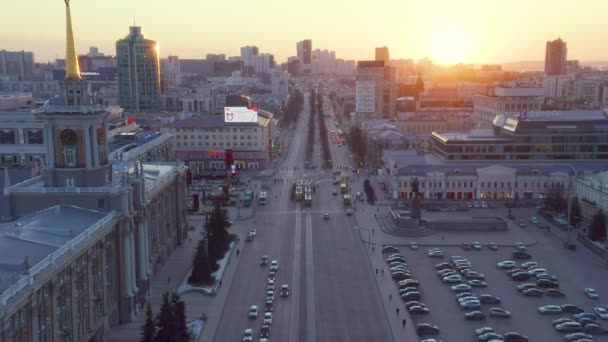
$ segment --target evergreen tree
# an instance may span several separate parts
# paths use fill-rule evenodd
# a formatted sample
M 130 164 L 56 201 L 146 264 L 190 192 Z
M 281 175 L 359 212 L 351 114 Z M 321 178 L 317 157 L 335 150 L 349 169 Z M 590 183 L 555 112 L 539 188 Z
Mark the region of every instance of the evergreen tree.
M 173 293 L 171 300 L 172 307 L 173 311 L 173 331 L 174 341 L 179 342 L 187 342 L 189 338 L 186 319 L 185 310 L 185 304 L 176 293 Z
M 591 222 L 589 226 L 589 237 L 592 241 L 605 242 L 606 240 L 606 218 L 604 213 L 600 208 L 593 217 Z
M 570 215 L 570 223 L 573 227 L 578 228 L 580 225 L 583 219 L 582 215 L 582 211 L 578 197 L 574 196 L 571 200 Z
M 230 240 L 230 236 L 226 229 L 230 224 L 226 210 L 222 208 L 220 202 L 216 200 L 214 209 L 209 218 L 209 220 L 206 226 L 206 229 L 208 233 L 208 253 L 211 266 L 213 270 L 217 270 L 217 262 L 224 254 L 227 251 Z
M 148 304 L 145 316 L 145 321 L 142 327 L 141 342 L 151 342 L 155 341 L 156 326 L 153 318 L 153 314 L 151 309 L 150 304 Z
M 194 257 L 192 261 L 192 273 L 188 280 L 189 283 L 196 284 L 204 284 L 210 282 L 211 278 L 211 269 L 209 261 L 209 256 L 207 250 L 207 241 L 204 237 L 203 239 L 199 240 L 196 251 Z
M 163 295 L 162 305 L 159 313 L 156 319 L 157 331 L 154 342 L 172 342 L 173 333 L 172 329 L 174 317 L 173 316 L 173 311 L 169 299 L 169 293 L 165 292 Z

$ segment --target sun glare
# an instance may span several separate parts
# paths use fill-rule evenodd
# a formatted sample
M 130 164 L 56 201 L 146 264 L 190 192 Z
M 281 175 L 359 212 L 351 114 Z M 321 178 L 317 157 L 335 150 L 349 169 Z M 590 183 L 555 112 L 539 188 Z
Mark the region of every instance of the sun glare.
M 439 27 L 434 29 L 430 27 L 429 36 L 426 40 L 427 49 L 426 54 L 440 64 L 454 64 L 462 62 L 467 63 L 474 61 L 474 51 L 472 34 L 466 28 L 460 27 Z

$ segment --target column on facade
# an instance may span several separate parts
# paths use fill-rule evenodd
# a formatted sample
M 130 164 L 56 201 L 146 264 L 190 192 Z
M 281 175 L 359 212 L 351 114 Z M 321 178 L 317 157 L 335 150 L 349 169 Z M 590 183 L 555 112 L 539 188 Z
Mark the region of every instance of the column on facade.
M 424 198 L 429 198 L 430 185 L 429 174 L 426 174 L 425 180 L 424 178 L 422 181 L 423 185 L 424 183 L 425 193 Z
M 122 234 L 123 260 L 123 270 L 124 274 L 123 279 L 123 285 L 124 291 L 126 296 L 132 296 L 132 283 L 131 279 L 132 275 L 131 264 L 131 256 L 129 238 L 129 234 Z
M 134 233 L 134 229 L 131 227 L 128 237 L 129 244 L 130 248 L 130 252 L 131 272 L 131 288 L 134 295 L 137 291 L 137 284 L 136 282 L 137 278 L 136 274 L 137 270 L 136 263 L 135 244 Z
M 511 199 L 515 199 L 515 190 L 516 192 L 515 184 L 517 179 L 516 177 L 516 173 L 513 173 L 511 182 L 510 197 Z
M 53 140 L 53 136 L 52 132 L 53 128 L 54 127 L 50 126 L 45 129 L 44 130 L 45 134 L 44 138 L 44 142 L 47 146 L 46 163 L 48 168 L 54 168 L 55 166 L 55 154 L 54 156 L 55 150 L 55 145 Z
M 481 197 L 480 179 L 480 177 L 478 173 L 476 175 L 476 191 L 475 198 L 478 199 Z
M 99 142 L 96 138 L 95 141 L 97 141 L 97 143 L 93 143 L 93 157 L 92 155 L 93 165 L 95 167 L 99 167 L 101 164 L 99 153 Z
M 146 271 L 146 275 L 149 277 L 151 275 L 150 258 L 151 255 L 150 250 L 150 236 L 148 220 L 146 218 L 143 223 L 144 227 L 144 244 L 145 254 L 146 258 L 144 263 Z
M 84 132 L 85 152 L 85 159 L 87 169 L 92 167 L 91 150 L 91 141 L 90 130 L 90 126 L 85 126 L 82 128 Z
M 146 263 L 147 263 L 145 243 L 144 226 L 144 222 L 140 222 L 137 224 L 138 230 L 138 239 L 139 263 L 138 267 L 139 277 L 143 280 L 147 279 L 147 271 L 145 267 Z

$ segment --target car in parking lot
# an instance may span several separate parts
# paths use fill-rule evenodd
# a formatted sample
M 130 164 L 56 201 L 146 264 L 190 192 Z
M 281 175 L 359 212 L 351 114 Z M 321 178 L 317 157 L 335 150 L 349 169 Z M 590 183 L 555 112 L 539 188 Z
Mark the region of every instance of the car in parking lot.
M 401 296 L 402 300 L 407 301 L 414 301 L 419 300 L 421 299 L 421 295 L 420 292 L 415 291 L 412 291 L 401 294 Z
M 508 332 L 504 334 L 503 335 L 504 342 L 529 342 L 529 341 L 528 337 L 520 334 L 516 332 Z
M 574 320 L 570 318 L 564 317 L 563 318 L 559 318 L 552 321 L 552 324 L 554 327 L 561 324 L 568 322 L 573 322 Z
M 556 282 L 548 279 L 538 279 L 537 281 L 537 285 L 542 288 L 558 288 L 559 286 L 560 285 Z
M 474 279 L 483 280 L 485 279 L 485 275 L 477 272 L 475 271 L 468 271 L 464 273 L 465 278 L 470 279 Z
M 476 288 L 483 287 L 487 287 L 487 283 L 484 281 L 477 279 L 471 279 L 473 280 L 469 280 L 469 285 L 472 287 L 478 287 Z
M 558 289 L 552 288 L 550 288 L 545 290 L 545 296 L 552 297 L 565 297 L 565 294 Z
M 409 280 L 411 278 L 411 274 L 407 273 L 406 272 L 397 270 L 398 271 L 393 271 L 391 276 L 392 276 L 393 279 L 398 281 L 407 280 L 405 279 Z
M 400 254 L 391 254 L 393 255 L 389 255 L 386 260 L 387 260 L 388 263 L 395 261 L 400 261 L 404 263 L 406 262 L 405 258 Z
M 485 320 L 487 315 L 480 311 L 472 311 L 464 314 L 465 319 L 470 320 Z
M 521 268 L 528 270 L 535 268 L 538 266 L 538 263 L 534 261 L 528 261 L 530 262 L 525 262 L 521 264 Z
M 430 250 L 432 251 L 428 251 L 427 255 L 430 257 L 436 258 L 440 258 L 444 256 L 444 252 L 441 250 Z
M 584 291 L 585 294 L 588 298 L 593 299 L 599 299 L 599 295 L 597 291 L 595 289 L 591 288 L 585 288 Z
M 529 270 L 528 269 L 528 273 L 532 275 L 535 275 L 543 273 L 547 273 L 547 270 L 543 268 L 534 268 Z
M 462 281 L 462 277 L 459 275 L 452 275 L 444 277 L 443 276 L 442 281 L 445 283 L 461 283 Z
M 419 285 L 420 285 L 418 281 L 414 279 L 408 279 L 401 281 L 397 284 L 400 286 L 407 287 L 411 286 L 415 287 L 419 287 Z
M 575 342 L 581 340 L 587 339 L 592 341 L 592 336 L 588 334 L 582 333 L 578 332 L 580 333 L 572 333 L 564 336 L 565 341 L 568 342 Z
M 478 340 L 481 341 L 503 341 L 503 336 L 494 332 L 490 332 L 482 335 L 478 335 Z
M 557 282 L 557 279 L 558 280 L 556 276 L 548 274 L 549 273 L 543 273 L 539 274 L 536 274 L 536 278 L 539 279 L 544 279 L 552 281 Z
M 488 310 L 489 314 L 490 317 L 505 318 L 510 318 L 511 316 L 510 310 L 509 312 L 508 310 L 501 308 L 493 307 Z
M 412 250 L 416 250 L 419 249 L 419 246 L 417 242 L 413 241 L 411 241 L 409 245 L 409 246 Z
M 536 284 L 528 283 L 526 283 L 524 284 L 519 285 L 516 287 L 518 292 L 522 292 L 527 289 L 534 288 L 540 289 L 539 288 Z
M 512 274 L 511 275 L 511 279 L 515 281 L 525 281 L 529 280 L 532 276 L 529 274 L 525 272 L 517 272 Z
M 582 325 L 584 327 L 590 324 L 597 324 L 597 321 L 594 320 L 589 318 L 584 317 L 576 320 L 576 321 Z
M 416 327 L 416 332 L 419 336 L 430 335 L 438 334 L 440 331 L 438 327 L 434 325 L 432 325 L 428 323 L 418 323 Z
M 472 245 L 473 249 L 477 250 L 481 250 L 482 248 L 482 244 L 480 242 L 474 241 L 476 242 L 472 242 L 471 247 Z
M 479 297 L 480 302 L 484 304 L 497 304 L 501 302 L 501 299 L 492 295 L 488 294 L 481 294 Z
M 454 292 L 460 292 L 469 291 L 471 290 L 471 286 L 466 284 L 459 284 L 457 285 L 451 286 L 451 290 Z
M 481 328 L 475 329 L 475 331 L 474 331 L 476 336 L 479 336 L 490 333 L 494 333 L 495 332 L 494 328 L 490 327 L 483 327 Z
M 515 261 L 508 260 L 497 263 L 497 267 L 500 269 L 512 269 L 516 268 L 517 265 L 516 265 Z
M 492 250 L 496 250 L 498 249 L 498 245 L 495 243 L 492 242 L 488 243 L 487 247 Z
M 474 296 L 474 294 L 470 292 L 466 291 L 468 292 L 461 292 L 456 294 L 455 296 L 457 299 L 461 299 L 469 296 Z
M 434 266 L 435 270 L 441 271 L 440 270 L 452 269 L 452 265 L 450 263 L 446 262 L 441 262 L 443 263 L 439 263 L 435 265 Z
M 555 329 L 559 332 L 578 332 L 582 331 L 582 326 L 580 323 L 576 322 L 566 322 L 555 326 Z
M 388 245 L 388 246 L 383 247 L 382 252 L 383 254 L 388 253 L 398 253 L 401 251 L 396 247 L 392 246 Z
M 590 323 L 592 324 L 588 324 L 584 325 L 583 330 L 586 333 L 595 335 L 604 334 L 608 334 L 608 330 L 595 323 Z
M 526 247 L 524 243 L 522 242 L 516 242 L 516 244 L 514 246 L 515 249 L 519 251 L 525 251 L 526 249 Z
M 531 259 L 531 255 L 528 253 L 524 251 L 513 251 L 512 256 L 514 259 L 527 260 Z
M 557 305 L 546 305 L 538 308 L 538 312 L 542 314 L 560 314 L 562 311 L 562 307 L 561 307 Z
M 425 314 L 429 314 L 429 310 L 427 307 L 419 306 L 413 306 L 409 308 L 408 309 L 409 313 L 412 314 L 420 315 Z
M 595 306 L 594 311 L 598 316 L 600 318 L 603 320 L 608 320 L 608 308 L 600 307 L 596 307 Z
M 403 294 L 410 292 L 418 292 L 418 288 L 416 287 L 406 287 L 404 288 L 400 288 L 399 291 L 400 295 Z
M 562 312 L 576 314 L 584 312 L 584 310 L 578 306 L 573 304 L 565 304 L 561 305 Z
M 540 289 L 535 288 L 531 288 L 526 290 L 525 290 L 522 292 L 524 296 L 538 297 L 543 296 L 543 291 Z
M 459 302 L 460 307 L 465 310 L 477 310 L 481 308 L 481 304 L 479 301 L 473 300 L 466 300 L 468 301 Z

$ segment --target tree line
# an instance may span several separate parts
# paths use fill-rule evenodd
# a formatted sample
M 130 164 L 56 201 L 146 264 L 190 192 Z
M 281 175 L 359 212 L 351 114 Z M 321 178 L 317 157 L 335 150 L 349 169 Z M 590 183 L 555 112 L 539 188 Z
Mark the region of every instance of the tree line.
M 304 99 L 302 92 L 300 92 L 298 88 L 292 87 L 286 108 L 285 109 L 284 116 L 282 120 L 282 124 L 284 127 L 289 126 L 297 121 L 300 113 L 303 109 Z
M 568 209 L 568 202 L 561 188 L 554 188 L 548 192 L 543 201 L 543 206 L 545 211 L 551 212 L 557 215 L 567 213 Z M 600 209 L 598 209 L 587 226 L 587 236 L 590 240 L 595 241 L 602 242 L 606 241 L 606 218 L 604 212 Z M 577 196 L 574 196 L 571 200 L 570 207 L 569 224 L 576 229 L 580 228 L 583 220 L 582 208 L 579 200 Z
M 368 146 L 367 148 L 367 142 L 363 130 L 359 127 L 353 126 L 350 131 L 349 138 L 350 136 L 349 142 L 349 146 L 359 166 L 362 163 L 366 160 Z
M 185 312 L 185 304 L 177 294 L 165 292 L 163 296 L 162 304 L 159 312 L 154 318 L 150 305 L 147 306 L 145 321 L 141 329 L 141 342 L 187 342 L 190 338 L 187 327 Z
M 324 116 L 322 95 L 317 93 L 318 116 L 317 114 L 320 132 L 320 136 L 322 147 L 323 162 L 323 166 L 325 169 L 329 169 L 333 168 L 331 158 L 331 154 L 329 144 L 327 128 L 326 123 Z
M 309 100 L 310 108 L 310 113 L 308 125 L 308 131 L 306 151 L 306 159 L 307 165 L 312 165 L 313 157 L 314 145 L 315 125 L 316 105 L 316 99 L 317 99 L 315 90 L 313 89 L 310 94 Z

